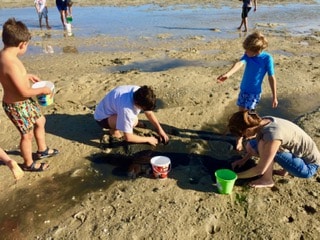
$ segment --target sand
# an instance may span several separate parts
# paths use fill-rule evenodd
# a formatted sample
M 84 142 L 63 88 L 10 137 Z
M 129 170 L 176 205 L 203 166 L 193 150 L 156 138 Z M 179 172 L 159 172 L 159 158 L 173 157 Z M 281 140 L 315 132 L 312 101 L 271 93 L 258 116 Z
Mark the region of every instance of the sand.
M 16 184 L 6 166 L 0 166 L 0 194 L 1 210 L 0 221 L 1 239 L 320 239 L 319 191 L 320 173 L 310 179 L 301 179 L 290 176 L 274 176 L 275 187 L 268 189 L 253 189 L 247 186 L 245 181 L 238 181 L 231 195 L 218 194 L 213 175 L 213 168 L 228 164 L 227 160 L 238 156 L 231 148 L 234 140 L 231 136 L 222 136 L 228 116 L 237 109 L 235 103 L 239 89 L 241 71 L 222 84 L 216 82 L 216 77 L 227 70 L 242 53 L 241 43 L 243 39 L 204 41 L 200 37 L 173 40 L 164 36 L 154 39 L 146 38 L 140 41 L 100 36 L 81 41 L 76 38 L 57 39 L 54 46 L 63 50 L 59 53 L 34 55 L 21 58 L 29 72 L 55 83 L 56 92 L 54 105 L 41 108 L 46 117 L 47 142 L 50 147 L 58 148 L 61 153 L 57 156 L 46 160 L 50 165 L 50 170 L 39 173 L 27 173 Z M 317 34 L 310 36 L 296 37 L 266 33 L 269 43 L 268 51 L 274 55 L 278 85 L 279 109 L 271 109 L 270 89 L 266 80 L 259 112 L 294 120 L 308 132 L 320 147 L 319 119 L 320 115 L 319 97 L 320 85 L 320 48 Z M 123 84 L 151 85 L 155 89 L 159 102 L 156 114 L 171 139 L 168 145 L 160 145 L 155 148 L 146 145 L 112 148 L 100 144 L 102 133 L 94 121 L 92 115 L 95 106 L 108 90 Z M 173 165 L 168 179 L 156 179 L 146 171 L 135 178 L 124 176 L 117 163 L 132 158 L 143 161 L 149 156 L 162 153 L 171 156 Z M 4 113 L 0 111 L 1 127 L 1 146 L 19 163 L 23 162 L 18 149 L 19 134 Z M 163 61 L 163 57 L 180 61 L 180 67 L 171 67 L 162 71 L 144 71 L 130 67 L 125 71 L 116 71 L 117 67 L 153 60 Z M 77 46 L 115 44 L 123 44 L 125 50 L 81 52 L 77 51 Z M 30 1 L 1 1 L 0 7 L 17 7 L 30 6 Z M 92 1 L 81 1 L 81 5 L 99 4 L 122 5 L 127 4 L 96 0 Z M 150 129 L 135 129 L 140 134 L 153 134 Z M 45 33 L 35 29 L 32 34 L 40 36 Z M 131 5 L 139 5 L 147 2 L 136 1 Z M 168 5 L 183 2 L 177 1 L 168 1 Z M 196 4 L 194 0 L 182 3 Z M 139 119 L 145 120 L 142 114 Z M 204 64 L 189 64 L 193 62 Z

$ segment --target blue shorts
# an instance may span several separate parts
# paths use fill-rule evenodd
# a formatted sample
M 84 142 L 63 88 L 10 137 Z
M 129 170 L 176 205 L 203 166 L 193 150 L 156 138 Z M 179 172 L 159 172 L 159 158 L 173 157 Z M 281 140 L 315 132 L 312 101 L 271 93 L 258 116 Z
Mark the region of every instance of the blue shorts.
M 38 16 L 41 21 L 42 17 L 44 18 L 48 18 L 48 11 L 47 7 L 45 7 L 42 12 L 38 13 Z
M 301 158 L 294 156 L 292 153 L 288 152 L 277 152 L 276 156 L 275 157 L 275 162 L 276 162 L 284 169 L 289 173 L 294 176 L 301 178 L 309 178 L 313 176 L 316 173 L 320 166 L 316 164 L 312 163 L 308 163 Z M 258 143 L 256 139 L 253 139 L 248 141 L 248 142 L 253 149 L 258 153 Z
M 56 0 L 56 5 L 59 11 L 67 11 L 67 0 Z
M 255 109 L 261 98 L 261 94 L 252 94 L 240 92 L 238 96 L 237 105 L 240 107 L 245 108 L 243 109 L 253 110 Z

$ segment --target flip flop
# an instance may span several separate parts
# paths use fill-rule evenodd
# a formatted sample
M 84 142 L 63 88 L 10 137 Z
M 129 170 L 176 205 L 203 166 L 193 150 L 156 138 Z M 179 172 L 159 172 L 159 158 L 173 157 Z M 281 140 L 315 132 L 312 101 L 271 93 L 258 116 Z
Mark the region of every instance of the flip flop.
M 49 165 L 45 168 L 43 167 L 47 164 L 45 163 L 40 163 L 40 165 L 37 169 L 35 165 L 36 163 L 34 162 L 29 166 L 22 165 L 21 167 L 23 170 L 24 171 L 37 172 L 41 172 L 45 170 L 49 167 Z
M 51 157 L 56 155 L 60 152 L 56 149 L 51 149 L 54 151 L 51 153 L 49 153 L 50 150 L 48 146 L 45 151 L 38 151 L 36 152 L 38 156 L 39 159 Z

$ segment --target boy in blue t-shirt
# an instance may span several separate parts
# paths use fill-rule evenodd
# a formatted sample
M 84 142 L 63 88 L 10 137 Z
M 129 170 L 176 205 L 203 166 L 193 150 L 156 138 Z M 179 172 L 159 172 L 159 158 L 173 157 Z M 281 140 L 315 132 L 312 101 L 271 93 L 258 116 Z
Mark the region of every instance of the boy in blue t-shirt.
M 245 39 L 243 43 L 243 47 L 246 51 L 239 61 L 235 63 L 227 73 L 221 75 L 217 78 L 218 82 L 223 82 L 245 65 L 245 68 L 242 80 L 240 86 L 240 91 L 237 102 L 240 111 L 251 110 L 255 110 L 255 109 L 261 98 L 262 87 L 262 83 L 265 75 L 268 74 L 268 78 L 271 90 L 273 96 L 272 107 L 275 108 L 279 105 L 278 104 L 276 86 L 276 80 L 274 70 L 274 64 L 272 56 L 268 53 L 262 50 L 267 49 L 268 43 L 265 37 L 259 32 L 254 32 Z M 240 151 L 243 147 L 242 146 L 242 138 L 238 138 L 236 149 Z

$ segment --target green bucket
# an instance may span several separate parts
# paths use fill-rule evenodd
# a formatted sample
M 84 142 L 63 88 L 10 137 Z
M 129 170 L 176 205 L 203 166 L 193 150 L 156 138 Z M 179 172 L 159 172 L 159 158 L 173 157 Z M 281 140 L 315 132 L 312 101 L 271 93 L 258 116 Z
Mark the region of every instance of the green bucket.
M 220 169 L 215 172 L 215 174 L 216 180 L 219 193 L 224 194 L 229 194 L 231 193 L 235 182 L 237 178 L 237 174 L 231 170 L 227 169 Z

